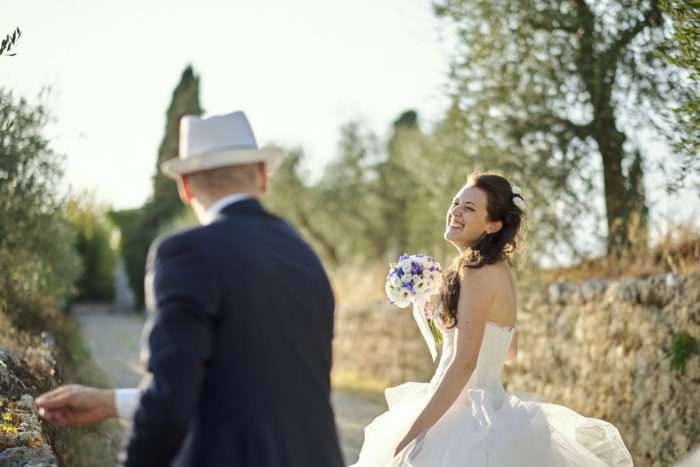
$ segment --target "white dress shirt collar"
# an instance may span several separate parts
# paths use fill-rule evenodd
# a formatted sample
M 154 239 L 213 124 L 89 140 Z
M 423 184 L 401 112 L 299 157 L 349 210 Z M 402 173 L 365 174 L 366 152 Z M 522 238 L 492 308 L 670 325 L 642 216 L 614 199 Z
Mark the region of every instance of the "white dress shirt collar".
M 207 209 L 205 217 L 205 224 L 208 224 L 212 222 L 218 214 L 220 212 L 226 207 L 232 204 L 248 199 L 252 199 L 252 197 L 246 194 L 241 194 L 239 193 L 226 196 L 219 199 L 215 202 Z

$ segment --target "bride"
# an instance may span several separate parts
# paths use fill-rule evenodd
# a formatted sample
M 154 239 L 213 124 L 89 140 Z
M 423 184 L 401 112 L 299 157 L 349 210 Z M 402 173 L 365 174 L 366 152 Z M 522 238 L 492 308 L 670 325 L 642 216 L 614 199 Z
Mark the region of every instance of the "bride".
M 565 407 L 532 400 L 524 396 L 505 393 L 500 377 L 503 365 L 514 363 L 517 351 L 517 297 L 515 283 L 508 262 L 516 247 L 516 238 L 526 206 L 519 190 L 499 175 L 479 173 L 470 176 L 467 183 L 456 195 L 447 213 L 445 239 L 458 248 L 459 254 L 445 279 L 440 299 L 442 307 L 426 306 L 426 313 L 435 313 L 435 320 L 443 335 L 443 350 L 439 365 L 430 383 L 407 383 L 385 391 L 389 409 L 365 428 L 365 441 L 356 466 L 512 466 L 631 466 L 632 460 L 616 428 L 604 421 L 585 417 Z

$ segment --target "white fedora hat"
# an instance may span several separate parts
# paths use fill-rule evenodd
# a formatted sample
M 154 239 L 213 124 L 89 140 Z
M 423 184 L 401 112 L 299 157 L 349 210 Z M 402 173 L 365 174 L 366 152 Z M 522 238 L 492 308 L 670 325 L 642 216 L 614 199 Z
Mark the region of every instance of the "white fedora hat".
M 241 110 L 226 115 L 204 118 L 194 115 L 185 115 L 180 119 L 179 148 L 179 157 L 168 160 L 161 164 L 161 170 L 167 177 L 175 179 L 180 175 L 226 166 L 258 162 L 265 162 L 267 170 L 270 174 L 278 168 L 284 155 L 282 150 L 274 148 L 258 148 L 253 132 L 245 115 Z

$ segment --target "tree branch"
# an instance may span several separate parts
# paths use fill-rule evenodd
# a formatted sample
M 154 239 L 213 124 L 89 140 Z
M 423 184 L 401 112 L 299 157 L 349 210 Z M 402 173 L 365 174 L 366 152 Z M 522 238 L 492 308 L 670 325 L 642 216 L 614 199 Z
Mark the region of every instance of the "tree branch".
M 613 63 L 617 61 L 617 57 L 622 49 L 626 47 L 636 36 L 648 26 L 661 24 L 662 19 L 659 0 L 651 0 L 651 5 L 649 10 L 645 11 L 642 19 L 623 31 L 622 32 L 617 39 L 608 49 L 603 55 L 611 61 L 606 60 L 607 63 Z
M 599 73 L 595 64 L 597 60 L 594 46 L 595 42 L 595 16 L 584 0 L 576 0 L 577 8 L 577 17 L 579 25 L 577 33 L 579 37 L 579 48 L 576 53 L 574 59 L 577 70 L 590 97 L 591 102 L 594 103 L 598 100 L 599 88 Z
M 651 5 L 649 9 L 644 12 L 643 18 L 621 32 L 618 37 L 604 53 L 600 55 L 599 68 L 601 70 L 600 77 L 600 91 L 598 97 L 594 102 L 594 106 L 597 110 L 601 110 L 608 105 L 611 97 L 613 85 L 616 79 L 618 63 L 618 60 L 624 48 L 642 31 L 651 25 L 656 25 L 661 24 L 661 14 L 659 0 L 651 0 Z
M 13 56 L 16 54 L 14 53 L 9 53 L 12 48 L 16 46 L 22 33 L 20 29 L 16 28 L 11 35 L 8 34 L 2 41 L 0 44 L 0 55 Z
M 583 140 L 592 135 L 592 123 L 582 124 L 577 124 L 567 118 L 560 117 L 551 113 L 543 113 L 539 114 L 529 114 L 527 121 L 511 122 L 511 128 L 515 129 L 512 135 L 519 139 L 528 134 L 542 131 L 553 134 L 559 134 L 563 135 L 568 132 L 572 133 L 578 138 Z M 564 127 L 564 131 L 554 131 L 555 125 L 560 125 Z
M 536 30 L 542 30 L 550 32 L 559 30 L 574 34 L 576 34 L 579 28 L 571 22 L 571 18 L 562 14 L 558 9 L 551 9 L 537 10 L 535 7 L 534 2 L 528 1 L 528 6 L 536 14 L 527 16 L 522 20 Z

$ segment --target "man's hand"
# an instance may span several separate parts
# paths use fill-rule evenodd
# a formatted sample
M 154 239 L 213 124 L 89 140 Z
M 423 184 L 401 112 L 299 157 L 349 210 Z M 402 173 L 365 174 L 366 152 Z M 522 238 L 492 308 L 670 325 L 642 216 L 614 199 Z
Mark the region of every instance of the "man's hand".
M 59 387 L 40 396 L 36 399 L 36 403 L 39 408 L 39 415 L 46 420 L 63 425 L 82 425 L 94 423 L 118 416 L 115 405 L 114 390 L 104 390 L 72 384 Z

